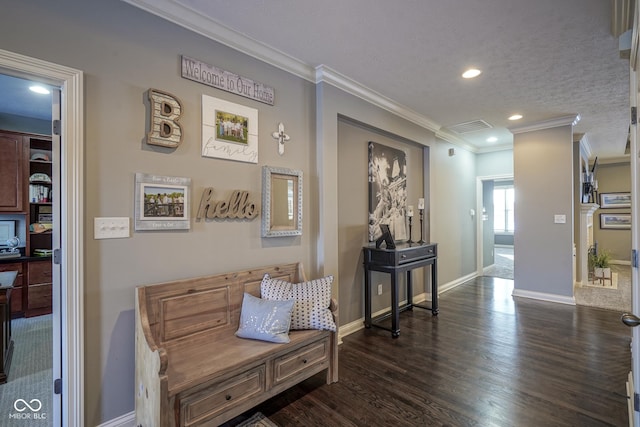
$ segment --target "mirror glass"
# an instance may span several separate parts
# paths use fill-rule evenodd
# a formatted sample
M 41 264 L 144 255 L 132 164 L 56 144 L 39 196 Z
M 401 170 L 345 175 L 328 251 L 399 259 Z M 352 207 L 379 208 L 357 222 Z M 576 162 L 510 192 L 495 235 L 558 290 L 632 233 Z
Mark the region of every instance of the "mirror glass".
M 262 237 L 270 237 L 302 235 L 302 171 L 263 166 L 263 208 Z

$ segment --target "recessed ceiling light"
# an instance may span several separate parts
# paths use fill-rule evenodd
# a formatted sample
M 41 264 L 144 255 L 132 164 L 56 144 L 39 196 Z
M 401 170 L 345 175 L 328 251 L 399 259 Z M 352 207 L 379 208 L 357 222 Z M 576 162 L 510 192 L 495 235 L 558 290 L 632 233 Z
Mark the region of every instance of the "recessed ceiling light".
M 507 119 L 513 121 L 522 119 L 523 117 L 523 116 L 519 114 L 515 114 L 511 116 Z
M 481 70 L 472 68 L 470 69 L 469 69 L 462 74 L 462 77 L 466 79 L 474 78 L 478 76 L 482 73 Z
M 485 141 L 492 143 L 492 142 L 496 142 L 498 139 L 497 137 L 493 136 L 486 139 L 488 140 Z
M 42 86 L 36 85 L 32 86 L 30 86 L 29 89 L 34 92 L 40 94 L 49 94 L 50 92 L 49 90 Z

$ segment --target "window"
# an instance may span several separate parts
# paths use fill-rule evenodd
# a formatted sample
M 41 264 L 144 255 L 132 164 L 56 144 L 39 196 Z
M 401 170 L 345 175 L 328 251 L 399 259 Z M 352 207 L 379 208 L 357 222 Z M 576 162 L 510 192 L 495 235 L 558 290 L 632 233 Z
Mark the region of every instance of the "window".
M 493 192 L 494 212 L 494 232 L 499 233 L 514 233 L 514 188 L 511 184 L 510 186 L 505 186 L 495 187 Z

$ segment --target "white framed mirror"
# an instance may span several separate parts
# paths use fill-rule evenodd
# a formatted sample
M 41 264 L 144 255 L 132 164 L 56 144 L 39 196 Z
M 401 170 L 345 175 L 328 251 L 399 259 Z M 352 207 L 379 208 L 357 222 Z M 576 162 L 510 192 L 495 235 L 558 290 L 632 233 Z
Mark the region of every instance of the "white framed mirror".
M 303 176 L 302 171 L 276 167 L 263 166 L 262 218 L 262 237 L 271 237 L 294 236 L 302 235 L 302 224 Z

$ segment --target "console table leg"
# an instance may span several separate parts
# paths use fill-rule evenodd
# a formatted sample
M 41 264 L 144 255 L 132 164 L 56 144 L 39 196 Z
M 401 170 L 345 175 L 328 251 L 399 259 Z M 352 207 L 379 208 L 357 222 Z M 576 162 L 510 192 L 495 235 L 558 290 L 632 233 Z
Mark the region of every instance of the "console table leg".
M 413 308 L 413 297 L 412 276 L 412 270 L 408 270 L 407 273 L 406 278 L 407 282 L 407 296 L 408 310 L 412 310 Z
M 365 297 L 364 295 L 365 305 L 365 328 L 371 328 L 371 317 L 372 313 L 371 304 L 372 306 L 371 299 L 371 291 L 370 287 L 371 277 L 371 271 L 365 267 L 365 285 L 364 289 Z
M 437 265 L 435 261 L 431 266 L 431 277 L 432 283 L 431 287 L 432 299 L 432 315 L 437 317 L 438 313 L 438 297 L 437 274 Z
M 396 338 L 400 335 L 399 324 L 399 309 L 398 305 L 399 301 L 398 282 L 398 274 L 394 272 L 391 276 L 391 293 L 392 327 L 392 337 Z

